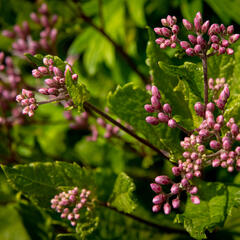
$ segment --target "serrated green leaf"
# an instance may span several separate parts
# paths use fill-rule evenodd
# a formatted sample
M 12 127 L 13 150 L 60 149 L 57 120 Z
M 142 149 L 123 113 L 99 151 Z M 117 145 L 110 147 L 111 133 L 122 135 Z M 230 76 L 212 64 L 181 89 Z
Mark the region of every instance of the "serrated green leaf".
M 79 78 L 77 81 L 72 79 L 72 76 L 69 70 L 67 70 L 65 77 L 66 84 L 68 92 L 73 102 L 79 111 L 83 111 L 83 103 L 89 99 L 89 93 L 86 87 L 82 82 L 81 84 Z
M 214 182 L 216 183 L 209 183 L 197 181 L 199 190 L 198 194 L 202 202 L 198 205 L 194 205 L 189 198 L 187 202 L 184 213 L 177 215 L 175 221 L 179 223 L 183 223 L 185 228 L 193 238 L 198 239 L 205 239 L 206 237 L 205 231 L 207 230 L 211 232 L 218 227 L 222 227 L 228 215 L 231 214 L 232 208 L 239 205 L 240 188 L 235 186 L 227 186 L 222 183 Z
M 112 194 L 109 200 L 110 204 L 115 207 L 120 211 L 126 212 L 127 213 L 131 213 L 136 207 L 136 203 L 134 199 L 133 193 L 135 189 L 135 185 L 131 178 L 124 173 L 123 172 L 118 175 L 118 176 L 115 183 Z
M 203 73 L 201 68 L 197 65 L 193 63 L 189 62 L 185 62 L 184 65 L 180 66 L 169 65 L 164 62 L 159 61 L 159 67 L 167 74 L 174 76 L 178 78 L 182 81 L 185 81 L 188 85 L 193 94 L 198 97 L 201 102 L 203 99 Z

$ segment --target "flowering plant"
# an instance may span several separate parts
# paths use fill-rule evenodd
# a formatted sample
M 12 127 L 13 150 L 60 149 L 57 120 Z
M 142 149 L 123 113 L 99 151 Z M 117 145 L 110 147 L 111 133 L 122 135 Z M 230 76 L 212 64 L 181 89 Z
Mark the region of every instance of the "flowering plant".
M 11 40 L 8 51 L 0 51 L 0 126 L 5 145 L 3 154 L 0 190 L 6 198 L 0 201 L 7 205 L 5 215 L 14 216 L 25 239 L 157 239 L 166 234 L 192 239 L 218 238 L 222 233 L 234 236 L 230 223 L 236 220 L 233 215 L 238 214 L 240 187 L 238 170 L 240 170 L 239 93 L 238 87 L 240 52 L 238 41 L 240 34 L 234 32 L 234 26 L 203 21 L 201 13 L 197 12 L 192 21 L 184 19 L 178 24 L 177 17 L 169 15 L 161 20 L 162 27 L 147 28 L 146 66 L 136 65 L 135 60 L 113 35 L 108 34 L 112 23 L 104 20 L 104 9 L 117 7 L 99 0 L 96 24 L 88 3 L 68 1 L 66 9 L 71 13 L 67 19 L 45 3 L 40 3 L 36 11 L 30 13 L 30 20 L 16 25 L 10 30 L 6 27 L 2 32 L 2 38 Z M 62 37 L 69 31 L 63 29 L 80 30 L 71 23 L 77 15 L 83 28 L 76 39 L 72 39 L 67 54 L 62 52 Z M 132 20 L 138 27 L 142 26 L 133 15 L 131 2 L 127 5 Z M 109 57 L 99 45 L 98 41 L 112 51 Z M 128 68 L 123 68 L 119 78 L 120 65 L 124 62 Z M 94 52 L 89 63 L 89 50 L 92 46 Z M 98 49 L 102 55 L 95 64 Z M 91 40 L 93 28 L 97 39 Z M 130 80 L 124 81 L 126 72 Z M 35 221 L 28 221 L 31 216 Z M 87 48 L 86 39 L 90 42 Z

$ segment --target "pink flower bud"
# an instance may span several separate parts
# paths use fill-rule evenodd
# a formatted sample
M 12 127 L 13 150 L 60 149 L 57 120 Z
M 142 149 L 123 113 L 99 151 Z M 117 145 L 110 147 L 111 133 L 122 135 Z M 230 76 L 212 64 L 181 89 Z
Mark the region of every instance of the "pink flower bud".
M 56 88 L 49 88 L 48 90 L 48 94 L 51 95 L 55 95 L 55 96 L 59 94 L 58 89 Z
M 199 135 L 202 137 L 207 137 L 209 135 L 209 131 L 207 129 L 203 129 L 199 131 Z
M 158 115 L 158 118 L 160 122 L 167 123 L 169 119 L 169 117 L 163 113 L 161 111 Z
M 166 198 L 166 195 L 164 194 L 161 194 L 157 195 L 154 197 L 152 201 L 154 205 L 155 203 L 155 205 L 158 204 L 163 204 L 161 203 L 165 202 Z
M 158 176 L 155 178 L 155 182 L 162 185 L 166 185 L 171 183 L 171 179 L 167 176 L 165 175 L 161 175 L 163 176 Z
M 19 102 L 20 102 L 24 99 L 22 95 L 17 95 L 16 97 L 16 101 Z
M 161 44 L 165 42 L 165 39 L 163 38 L 157 38 L 155 41 L 156 43 L 160 45 Z
M 186 49 L 190 48 L 190 46 L 189 42 L 185 41 L 181 41 L 180 44 L 180 45 L 184 50 L 188 50 Z
M 184 187 L 187 187 L 189 184 L 188 180 L 185 178 L 184 177 L 181 181 L 181 185 Z
M 204 105 L 203 105 L 199 102 L 197 102 L 194 106 L 194 108 L 197 114 L 198 115 L 202 117 L 204 116 Z
M 217 35 L 212 35 L 210 38 L 211 42 L 214 43 L 219 43 L 219 39 Z
M 174 166 L 173 168 L 172 166 L 172 172 L 175 176 L 179 176 L 181 173 L 181 171 L 179 167 Z
M 15 38 L 15 33 L 11 31 L 7 30 L 3 30 L 2 33 L 2 35 L 8 38 Z
M 229 39 L 230 43 L 234 43 L 239 39 L 240 35 L 240 34 L 233 34 L 235 35 L 231 35 Z
M 144 107 L 147 112 L 153 113 L 155 110 L 152 105 L 149 104 L 145 104 Z
M 48 91 L 49 90 L 45 88 L 41 88 L 37 91 L 40 93 L 45 95 L 49 95 Z
M 55 42 L 57 37 L 58 32 L 57 29 L 53 28 L 50 33 L 50 38 L 52 42 Z
M 158 27 L 156 28 L 154 28 L 155 33 L 159 35 L 164 35 L 162 33 L 162 29 Z
M 195 52 L 193 48 L 187 48 L 189 49 L 185 49 L 187 50 L 185 51 L 188 56 L 194 56 L 195 54 Z
M 157 125 L 159 123 L 159 119 L 155 117 L 151 116 L 147 116 L 149 117 L 146 117 L 146 122 L 153 125 Z
M 78 75 L 77 74 L 73 74 L 72 76 L 72 80 L 76 81 L 78 79 Z
M 180 202 L 179 198 L 174 199 L 172 201 L 172 205 L 174 209 L 176 209 L 180 207 Z
M 200 53 L 202 50 L 202 49 L 201 45 L 198 44 L 194 46 L 194 50 L 196 54 Z
M 191 155 L 191 159 L 193 160 L 197 160 L 198 158 L 198 154 L 195 152 L 194 151 Z
M 168 26 L 169 25 L 166 19 L 162 18 L 164 19 L 161 19 L 161 22 L 163 26 Z
M 168 28 L 164 27 L 161 29 L 161 31 L 163 36 L 167 37 L 167 38 L 171 36 L 171 32 Z
M 161 206 L 159 205 L 155 205 L 152 207 L 152 211 L 155 213 L 159 212 L 161 210 Z
M 161 99 L 161 95 L 157 87 L 156 86 L 152 86 L 152 87 L 151 91 L 153 96 L 158 97 L 156 98 Z
M 186 178 L 189 180 L 193 178 L 193 173 L 190 172 L 186 174 Z
M 222 41 L 221 46 L 224 47 L 228 47 L 229 45 L 229 44 L 228 40 L 222 39 Z
M 40 78 L 41 76 L 41 72 L 39 70 L 35 69 L 33 69 L 32 72 L 32 76 L 35 78 Z
M 200 200 L 198 196 L 193 196 L 192 194 L 191 199 L 192 203 L 198 205 L 196 204 L 200 204 Z
M 219 98 L 216 102 L 217 107 L 222 110 L 223 110 L 225 106 L 225 102 L 220 99 Z
M 197 38 L 197 43 L 202 46 L 206 45 L 206 43 L 204 39 L 200 34 Z
M 63 73 L 62 72 L 59 68 L 55 67 L 53 67 L 53 71 L 55 75 L 56 76 L 63 77 Z
M 172 110 L 170 105 L 168 104 L 164 104 L 163 107 L 163 111 L 168 114 L 171 114 Z
M 183 154 L 182 154 L 184 158 L 187 158 L 185 159 L 190 158 L 190 152 L 183 152 Z
M 193 26 L 192 25 L 188 20 L 184 19 L 183 18 L 182 22 L 184 26 L 188 31 L 192 30 Z
M 194 19 L 194 25 L 197 32 L 200 32 L 201 30 L 201 18 L 200 18 L 196 16 Z
M 206 109 L 209 111 L 213 112 L 215 108 L 215 107 L 214 103 L 211 102 L 207 104 Z
M 189 41 L 193 44 L 196 44 L 197 43 L 197 39 L 194 35 L 190 35 L 189 33 L 188 37 Z
M 22 112 L 24 115 L 28 114 L 28 113 L 30 110 L 29 106 L 26 106 L 22 111 Z
M 220 47 L 218 51 L 220 55 L 221 54 L 224 54 L 226 52 L 226 48 L 222 47 Z
M 48 74 L 48 70 L 47 67 L 41 66 L 37 68 L 39 69 L 37 70 L 39 70 L 41 74 Z
M 177 184 L 173 184 L 170 191 L 171 191 L 172 194 L 178 194 L 179 192 L 179 185 Z
M 177 126 L 177 124 L 175 120 L 174 119 L 170 119 L 168 122 L 168 126 L 171 128 L 176 128 Z
M 239 132 L 239 129 L 237 124 L 233 123 L 231 127 L 231 131 L 232 135 L 237 136 Z
M 211 140 L 213 141 L 210 141 L 210 147 L 215 150 L 219 149 L 221 145 L 220 144 L 220 143 L 215 140 Z
M 227 165 L 233 165 L 234 163 L 234 159 L 230 157 L 230 158 L 227 159 Z
M 152 96 L 151 99 L 151 103 L 153 108 L 157 110 L 161 108 L 161 104 L 159 100 L 156 96 Z
M 210 21 L 208 20 L 206 21 L 205 21 L 201 28 L 201 32 L 204 33 L 206 33 L 209 27 Z
M 24 99 L 21 101 L 21 105 L 24 106 L 25 106 L 29 105 L 29 100 L 28 99 Z
M 219 167 L 220 165 L 220 160 L 217 158 L 213 160 L 212 163 L 212 167 Z
M 179 27 L 177 25 L 173 25 L 172 30 L 173 33 L 176 34 L 179 32 Z
M 235 26 L 231 25 L 227 27 L 227 34 L 230 35 L 234 33 L 234 27 Z
M 165 203 L 163 207 L 164 213 L 164 214 L 169 215 L 171 212 L 171 207 L 169 203 Z
M 223 141 L 223 145 L 222 143 L 223 149 L 228 150 L 232 149 L 231 148 L 231 142 L 226 140 L 227 141 Z
M 237 155 L 240 155 L 240 146 L 236 147 L 235 151 Z
M 150 186 L 153 191 L 158 194 L 158 193 L 162 192 L 162 189 L 160 185 L 155 183 L 151 183 Z
M 234 50 L 230 48 L 226 48 L 228 49 L 226 51 L 228 55 L 233 55 L 234 54 Z
M 189 191 L 190 194 L 197 194 L 198 190 L 199 189 L 195 186 L 192 186 Z

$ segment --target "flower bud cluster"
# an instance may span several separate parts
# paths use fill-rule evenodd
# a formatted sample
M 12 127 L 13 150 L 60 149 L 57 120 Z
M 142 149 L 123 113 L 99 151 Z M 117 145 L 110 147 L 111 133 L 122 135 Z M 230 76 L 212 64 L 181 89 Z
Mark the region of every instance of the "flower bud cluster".
M 208 50 L 211 50 L 211 55 L 218 54 L 218 55 L 225 54 L 231 55 L 235 52 L 232 48 L 228 47 L 239 39 L 240 34 L 234 34 L 234 28 L 232 24 L 226 28 L 223 24 L 219 25 L 215 23 L 211 25 L 209 20 L 203 22 L 202 16 L 199 11 L 195 16 L 193 24 L 185 19 L 182 20 L 183 26 L 192 34 L 188 34 L 188 40 L 183 41 L 178 38 L 179 28 L 176 17 L 167 16 L 167 19 L 161 19 L 161 23 L 165 27 L 159 28 L 160 27 L 154 28 L 155 33 L 163 37 L 161 37 L 156 39 L 156 43 L 160 45 L 160 48 L 164 48 L 168 47 L 175 48 L 178 43 L 188 56 L 198 56 L 202 57 L 206 54 Z
M 2 35 L 15 40 L 12 45 L 13 51 L 15 55 L 22 57 L 24 56 L 24 53 L 36 54 L 38 51 L 42 50 L 50 52 L 54 49 L 58 33 L 56 28 L 54 28 L 58 18 L 57 15 L 50 15 L 47 5 L 43 3 L 38 10 L 38 14 L 34 12 L 30 14 L 31 19 L 38 25 L 38 27 L 42 29 L 40 33 L 39 40 L 33 40 L 28 22 L 26 21 L 23 22 L 22 25 L 14 25 L 13 31 L 7 30 L 2 30 Z
M 176 209 L 180 207 L 181 199 L 180 201 L 180 196 L 182 191 L 187 191 L 191 196 L 191 201 L 195 204 L 199 204 L 200 200 L 198 196 L 196 195 L 199 189 L 195 186 L 190 184 L 190 182 L 185 178 L 184 177 L 180 183 L 176 183 L 171 180 L 168 176 L 162 175 L 163 176 L 158 176 L 155 178 L 155 182 L 150 184 L 151 189 L 157 194 L 153 199 L 152 201 L 154 205 L 153 204 L 152 211 L 155 212 L 159 212 L 163 207 L 163 212 L 167 215 L 171 213 L 171 208 Z M 171 185 L 169 193 L 165 193 L 163 189 L 164 185 Z
M 21 109 L 20 107 L 15 105 L 15 101 L 18 89 L 19 90 L 20 90 L 20 86 L 24 86 L 24 83 L 22 78 L 18 70 L 15 66 L 11 57 L 9 56 L 5 56 L 4 52 L 0 52 L 0 108 L 2 109 L 3 113 L 0 117 L 0 126 L 2 125 L 6 125 L 10 126 L 16 124 L 21 124 L 25 121 L 21 113 Z
M 156 113 L 158 114 L 157 117 L 153 116 L 147 116 L 146 118 L 146 122 L 153 125 L 158 125 L 159 123 L 163 123 L 168 124 L 169 127 L 173 128 L 177 127 L 177 123 L 176 122 L 172 117 L 172 111 L 171 106 L 167 103 L 162 106 L 161 101 L 160 103 L 161 95 L 157 87 L 156 86 L 152 86 L 151 91 L 152 95 L 151 100 L 151 104 L 146 104 L 144 107 L 147 112 L 152 113 Z
M 86 112 L 81 113 L 80 115 L 74 116 L 73 115 L 71 111 L 65 111 L 64 113 L 64 117 L 68 120 L 70 121 L 69 127 L 76 130 L 77 129 L 86 129 L 88 128 L 88 124 L 89 114 Z
M 16 96 L 16 101 L 22 104 L 21 105 L 23 108 L 22 112 L 25 116 L 27 113 L 29 117 L 32 117 L 34 115 L 34 111 L 37 109 L 38 105 L 36 104 L 36 100 L 33 92 L 25 89 L 22 89 L 22 94 Z
M 80 218 L 81 216 L 84 212 L 84 210 L 89 211 L 90 211 L 91 200 L 90 202 L 89 197 L 91 193 L 91 191 L 84 189 L 80 190 L 79 191 L 78 186 L 67 192 L 62 192 L 59 194 L 54 196 L 54 197 L 51 201 L 51 208 L 55 210 L 59 213 L 61 213 L 61 218 L 66 219 L 70 221 L 72 226 L 76 226 L 77 222 Z
M 196 204 L 200 203 L 199 197 L 195 195 L 197 192 L 197 187 L 191 185 L 191 180 L 195 177 L 200 178 L 204 167 L 209 166 L 226 168 L 228 172 L 232 172 L 235 169 L 240 171 L 240 146 L 235 146 L 240 140 L 239 126 L 235 122 L 234 118 L 231 118 L 227 121 L 225 121 L 224 116 L 220 113 L 224 108 L 227 101 L 230 95 L 230 92 L 224 78 L 214 80 L 209 78 L 209 84 L 210 88 L 213 92 L 213 102 L 209 102 L 205 107 L 202 103 L 198 102 L 193 106 L 198 116 L 202 117 L 203 119 L 199 127 L 195 129 L 191 135 L 179 143 L 184 150 L 183 154 L 183 159 L 178 160 L 178 166 L 174 166 L 172 169 L 173 175 L 182 177 L 180 183 L 175 183 L 166 176 L 159 176 L 155 179 L 155 183 L 150 184 L 153 191 L 158 194 L 153 200 L 153 211 L 156 212 L 160 211 L 162 205 L 165 214 L 169 214 L 171 210 L 171 206 L 176 209 L 180 204 L 180 192 L 185 191 L 191 195 L 192 202 Z M 162 192 L 162 185 L 167 185 L 172 183 L 171 192 L 167 194 Z M 169 202 L 169 198 L 173 199 L 170 206 Z M 208 151 L 212 151 L 211 155 Z

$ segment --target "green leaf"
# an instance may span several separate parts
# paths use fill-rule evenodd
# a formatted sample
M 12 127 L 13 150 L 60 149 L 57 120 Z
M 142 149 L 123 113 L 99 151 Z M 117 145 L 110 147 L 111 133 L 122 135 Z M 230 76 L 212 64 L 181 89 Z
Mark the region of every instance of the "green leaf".
M 180 4 L 182 14 L 184 18 L 188 19 L 189 21 L 193 22 L 195 16 L 198 11 L 202 12 L 203 2 L 202 0 L 181 0 L 181 6 Z
M 31 239 L 26 230 L 23 224 L 21 217 L 17 211 L 15 207 L 15 204 L 9 204 L 5 206 L 0 206 L 0 239 L 5 240 L 29 240 Z
M 125 174 L 123 172 L 119 174 L 116 180 L 113 190 L 113 192 L 109 200 L 110 204 L 115 207 L 120 211 L 126 212 L 127 213 L 131 213 L 136 207 L 136 203 L 133 196 L 133 193 L 135 189 L 135 185 L 130 177 Z
M 89 93 L 86 87 L 82 82 L 81 84 L 79 78 L 77 81 L 72 79 L 72 76 L 69 70 L 67 70 L 65 77 L 66 84 L 68 92 L 73 102 L 76 106 L 78 110 L 79 111 L 83 111 L 83 103 L 89 99 Z
M 143 27 L 147 24 L 146 23 L 144 12 L 144 5 L 146 1 L 147 0 L 133 0 L 129 1 L 127 0 L 126 3 L 129 9 L 130 14 L 132 18 L 136 23 L 138 26 Z
M 38 54 L 34 55 L 34 56 L 28 53 L 23 54 L 33 63 L 38 66 L 43 66 L 43 60 L 44 56 L 42 54 Z
M 217 227 L 222 227 L 227 217 L 231 212 L 233 208 L 239 205 L 240 188 L 232 186 L 227 186 L 222 183 L 214 182 L 216 183 L 208 183 L 201 181 L 197 181 L 198 183 L 199 192 L 198 194 L 202 202 L 198 205 L 194 205 L 189 198 L 188 198 L 184 213 L 177 215 L 175 221 L 179 223 L 183 223 L 185 228 L 190 234 L 193 238 L 198 239 L 206 239 L 205 231 L 207 230 L 211 232 Z
M 201 68 L 197 65 L 193 63 L 189 62 L 185 62 L 184 65 L 180 66 L 169 65 L 163 62 L 159 62 L 159 66 L 165 73 L 173 76 L 178 78 L 178 79 L 187 83 L 190 89 L 194 95 L 198 97 L 201 102 L 203 99 L 203 73 Z
M 226 107 L 226 109 L 224 113 L 224 117 L 227 122 L 232 116 L 235 119 L 236 123 L 240 123 L 240 113 L 239 115 L 240 107 L 240 95 L 235 95 L 237 96 L 231 96 L 231 97 L 228 101 Z
M 211 0 L 205 0 L 218 15 L 224 23 L 229 24 L 231 19 L 232 20 L 233 20 L 240 24 L 240 18 L 239 14 L 240 8 L 240 1 L 238 0 L 231 1 L 225 0 L 217 0 L 219 1 Z

